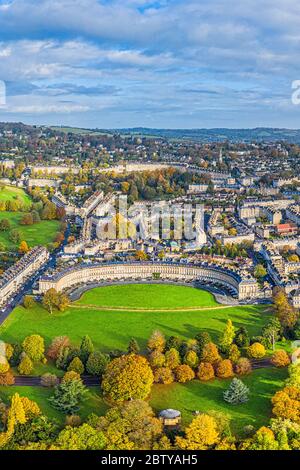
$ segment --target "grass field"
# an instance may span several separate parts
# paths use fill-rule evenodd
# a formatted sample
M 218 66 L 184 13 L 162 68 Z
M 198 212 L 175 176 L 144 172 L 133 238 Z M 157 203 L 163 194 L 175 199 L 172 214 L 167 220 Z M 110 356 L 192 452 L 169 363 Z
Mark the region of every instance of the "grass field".
M 31 202 L 30 196 L 26 193 L 23 189 L 11 186 L 6 186 L 2 189 L 0 189 L 0 199 L 1 201 L 5 201 L 12 200 L 18 198 L 23 202 L 23 204 L 30 206 Z
M 31 309 L 25 309 L 20 306 L 15 309 L 0 328 L 0 338 L 10 342 L 22 341 L 26 335 L 37 333 L 42 335 L 48 344 L 54 336 L 67 334 L 74 343 L 78 345 L 83 335 L 88 334 L 92 339 L 96 347 L 103 351 L 117 349 L 126 350 L 130 337 L 135 337 L 139 343 L 141 348 L 145 350 L 147 340 L 154 330 L 159 329 L 167 336 L 176 335 L 186 339 L 193 338 L 201 330 L 207 330 L 216 341 L 224 327 L 227 319 L 231 319 L 235 327 L 246 326 L 251 335 L 259 334 L 263 325 L 267 322 L 270 315 L 266 306 L 243 306 L 225 307 L 217 304 L 211 305 L 214 300 L 207 292 L 186 287 L 158 285 L 126 285 L 120 286 L 98 288 L 85 294 L 79 301 L 74 303 L 64 312 L 56 312 L 51 315 L 39 305 Z M 182 301 L 187 305 L 197 303 L 201 305 L 201 310 L 185 311 L 177 312 L 173 310 L 162 312 L 158 310 L 149 312 L 135 310 L 130 312 L 129 304 L 143 308 L 155 305 L 167 308 L 178 305 L 182 305 Z M 101 310 L 96 304 L 116 306 L 121 302 L 128 304 L 128 311 Z M 210 305 L 205 309 L 205 301 Z M 170 288 L 171 295 L 167 294 Z
M 24 215 L 24 213 L 18 212 L 0 212 L 0 221 L 3 219 L 8 219 L 11 225 L 11 229 L 17 229 L 21 235 L 21 239 L 26 241 L 31 248 L 37 245 L 46 245 L 51 242 L 53 242 L 58 231 L 60 226 L 60 222 L 56 220 L 44 220 L 30 226 L 21 225 L 20 221 Z M 5 245 L 7 249 L 14 249 L 17 245 L 9 240 L 9 232 L 0 232 L 0 241 Z

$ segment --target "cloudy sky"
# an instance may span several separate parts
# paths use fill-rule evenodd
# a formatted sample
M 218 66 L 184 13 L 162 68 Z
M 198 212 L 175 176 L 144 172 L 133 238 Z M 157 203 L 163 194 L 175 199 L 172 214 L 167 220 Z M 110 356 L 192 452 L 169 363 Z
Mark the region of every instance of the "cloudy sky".
M 0 0 L 0 78 L 6 85 L 6 106 L 0 106 L 0 120 L 44 124 L 57 124 L 102 128 L 139 126 L 173 128 L 218 127 L 255 127 L 259 126 L 300 128 L 300 106 L 291 104 L 292 82 L 300 79 L 300 0 L 165 0 L 157 1 L 135 0 Z

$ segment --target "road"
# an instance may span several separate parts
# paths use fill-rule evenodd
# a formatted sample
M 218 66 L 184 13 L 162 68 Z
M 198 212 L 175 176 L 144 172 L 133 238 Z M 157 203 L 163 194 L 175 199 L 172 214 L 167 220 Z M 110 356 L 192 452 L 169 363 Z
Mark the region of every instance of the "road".
M 18 386 L 42 386 L 41 383 L 41 377 L 39 376 L 26 376 L 18 375 L 20 376 L 15 376 L 15 385 Z M 96 386 L 100 386 L 100 381 L 99 377 L 83 375 L 81 377 L 84 384 L 85 385 L 89 387 Z

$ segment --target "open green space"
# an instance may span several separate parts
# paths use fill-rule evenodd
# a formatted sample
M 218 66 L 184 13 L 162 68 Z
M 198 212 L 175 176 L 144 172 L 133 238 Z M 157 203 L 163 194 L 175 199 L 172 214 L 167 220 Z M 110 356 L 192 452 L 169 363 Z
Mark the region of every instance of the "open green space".
M 4 219 L 8 219 L 11 225 L 11 229 L 16 229 L 20 232 L 21 236 L 21 240 L 25 240 L 30 248 L 39 245 L 46 245 L 54 241 L 56 235 L 59 230 L 60 226 L 60 222 L 56 220 L 44 220 L 29 226 L 25 225 L 21 225 L 20 222 L 24 215 L 24 213 L 20 212 L 9 212 L 5 211 L 0 213 L 0 221 Z M 17 245 L 12 242 L 9 238 L 9 232 L 0 232 L 0 241 L 4 244 L 7 249 L 15 249 Z
M 31 202 L 31 198 L 30 197 L 23 189 L 12 186 L 6 186 L 2 188 L 0 188 L 0 200 L 3 201 L 8 201 L 13 200 L 17 198 L 22 201 L 24 205 L 30 206 Z
M 243 382 L 250 388 L 250 398 L 247 403 L 238 405 L 230 405 L 223 400 L 223 391 L 227 389 L 231 380 L 222 380 L 218 379 L 205 383 L 195 380 L 186 384 L 175 383 L 170 385 L 154 385 L 151 396 L 151 404 L 154 410 L 157 411 L 168 408 L 174 408 L 180 410 L 182 414 L 182 420 L 185 425 L 193 419 L 193 414 L 196 410 L 202 412 L 216 411 L 226 414 L 231 418 L 232 431 L 242 436 L 243 428 L 247 425 L 252 425 L 256 428 L 267 424 L 270 417 L 272 408 L 271 399 L 277 390 L 281 389 L 287 376 L 287 369 L 266 368 L 253 371 L 250 375 L 242 378 Z
M 95 288 L 84 293 L 77 304 L 82 305 L 93 305 L 105 307 L 114 307 L 164 309 L 195 307 L 206 307 L 219 305 L 215 300 L 213 295 L 209 292 L 191 287 L 169 285 L 153 284 L 135 284 L 133 285 L 111 286 Z
M 93 340 L 95 347 L 103 351 L 108 351 L 117 349 L 126 350 L 131 337 L 135 337 L 144 351 L 149 337 L 154 330 L 160 330 L 167 336 L 177 335 L 184 339 L 194 338 L 201 329 L 210 333 L 216 341 L 224 328 L 227 319 L 231 319 L 236 328 L 243 326 L 248 328 L 250 335 L 257 335 L 271 315 L 267 306 L 242 306 L 226 307 L 222 305 L 203 308 L 206 301 L 211 303 L 212 299 L 207 292 L 189 288 L 183 288 L 186 296 L 184 301 L 187 306 L 191 301 L 199 303 L 203 300 L 201 310 L 183 311 L 154 311 L 148 312 L 135 310 L 119 311 L 102 310 L 96 304 L 108 302 L 115 306 L 120 302 L 134 302 L 136 308 L 139 304 L 141 309 L 157 304 L 169 309 L 169 301 L 172 307 L 176 307 L 175 297 L 182 307 L 183 300 L 179 298 L 182 291 L 181 286 L 149 285 L 129 285 L 125 286 L 113 286 L 114 298 L 110 298 L 112 291 L 112 287 L 102 287 L 85 294 L 81 300 L 72 304 L 65 312 L 55 312 L 51 314 L 38 304 L 30 310 L 19 306 L 13 311 L 0 328 L 0 337 L 8 342 L 15 342 L 22 341 L 28 334 L 41 334 L 48 345 L 53 337 L 60 335 L 68 335 L 74 344 L 79 345 L 83 335 L 88 334 Z M 152 294 L 155 286 L 156 297 L 147 293 L 147 288 Z M 139 299 L 139 303 L 133 299 L 135 295 Z M 168 295 L 168 288 L 173 295 Z M 129 298 L 129 289 L 131 293 Z

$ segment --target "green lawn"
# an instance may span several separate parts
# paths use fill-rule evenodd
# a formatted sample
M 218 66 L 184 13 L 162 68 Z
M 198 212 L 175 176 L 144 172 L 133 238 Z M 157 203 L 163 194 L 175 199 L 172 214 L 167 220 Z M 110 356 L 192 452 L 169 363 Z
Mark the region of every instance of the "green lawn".
M 87 305 L 91 304 L 103 307 L 115 307 L 160 309 L 166 309 L 192 307 L 214 306 L 218 305 L 211 293 L 191 287 L 169 285 L 151 284 L 146 285 L 142 284 L 138 285 L 134 285 L 112 286 L 96 288 L 85 292 L 77 303 L 80 305 Z
M 118 311 L 102 310 L 96 306 L 92 308 L 83 306 L 84 299 L 88 298 L 87 303 L 92 304 L 91 296 L 95 296 L 93 302 L 118 304 L 118 297 L 123 302 L 133 302 L 138 305 L 134 300 L 135 293 L 140 299 L 140 308 L 146 308 L 155 304 L 168 308 L 170 303 L 175 306 L 174 299 L 179 296 L 183 289 L 186 294 L 184 301 L 188 306 L 190 301 L 199 303 L 205 299 L 211 303 L 211 297 L 204 291 L 176 286 L 155 285 L 156 298 L 147 294 L 147 289 L 153 293 L 153 285 L 132 285 L 126 286 L 104 287 L 88 293 L 77 303 L 72 304 L 65 312 L 56 312 L 51 315 L 39 305 L 27 310 L 20 306 L 15 309 L 0 328 L 0 338 L 10 342 L 22 341 L 26 335 L 37 333 L 42 335 L 48 344 L 53 337 L 64 334 L 68 335 L 73 342 L 78 345 L 83 335 L 88 334 L 92 339 L 96 347 L 103 351 L 118 349 L 125 350 L 131 337 L 135 337 L 143 350 L 145 349 L 147 340 L 153 331 L 157 329 L 161 330 L 166 336 L 177 335 L 185 339 L 193 338 L 201 330 L 207 330 L 216 341 L 224 327 L 227 319 L 231 319 L 235 327 L 246 326 L 251 335 L 259 334 L 263 325 L 267 322 L 270 315 L 266 306 L 237 306 L 225 308 L 221 304 L 219 309 L 214 307 L 201 310 L 189 311 L 153 311 L 149 312 L 137 311 Z M 109 300 L 113 288 L 114 298 Z M 170 288 L 173 296 L 167 295 Z M 127 291 L 131 290 L 130 299 Z M 95 298 L 99 293 L 99 301 Z M 178 288 L 178 294 L 174 294 Z
M 152 392 L 150 402 L 154 410 L 157 411 L 167 408 L 174 408 L 182 411 L 182 419 L 184 424 L 189 423 L 193 417 L 193 412 L 197 410 L 201 412 L 207 412 L 212 410 L 224 413 L 230 416 L 232 420 L 231 425 L 234 432 L 241 435 L 244 427 L 249 424 L 259 428 L 260 426 L 268 424 L 268 421 L 271 416 L 271 398 L 277 390 L 283 387 L 284 380 L 287 376 L 287 369 L 281 369 L 270 368 L 255 370 L 251 375 L 242 378 L 243 382 L 250 388 L 250 399 L 246 404 L 236 405 L 229 405 L 223 399 L 223 392 L 228 386 L 231 380 L 217 380 L 207 383 L 200 382 L 195 380 L 187 384 L 155 385 Z
M 5 201 L 12 200 L 18 198 L 26 205 L 30 206 L 31 202 L 31 198 L 30 197 L 23 189 L 12 186 L 6 186 L 2 189 L 0 189 L 0 199 L 1 201 Z
M 0 212 L 0 221 L 3 219 L 8 219 L 11 225 L 11 229 L 17 229 L 21 235 L 21 239 L 26 241 L 31 248 L 37 245 L 46 245 L 49 243 L 54 241 L 56 235 L 59 230 L 60 226 L 60 222 L 56 220 L 52 220 L 50 221 L 44 220 L 30 226 L 21 225 L 20 221 L 25 214 L 21 212 Z M 17 245 L 9 240 L 9 232 L 0 232 L 0 240 L 9 250 L 16 248 Z

